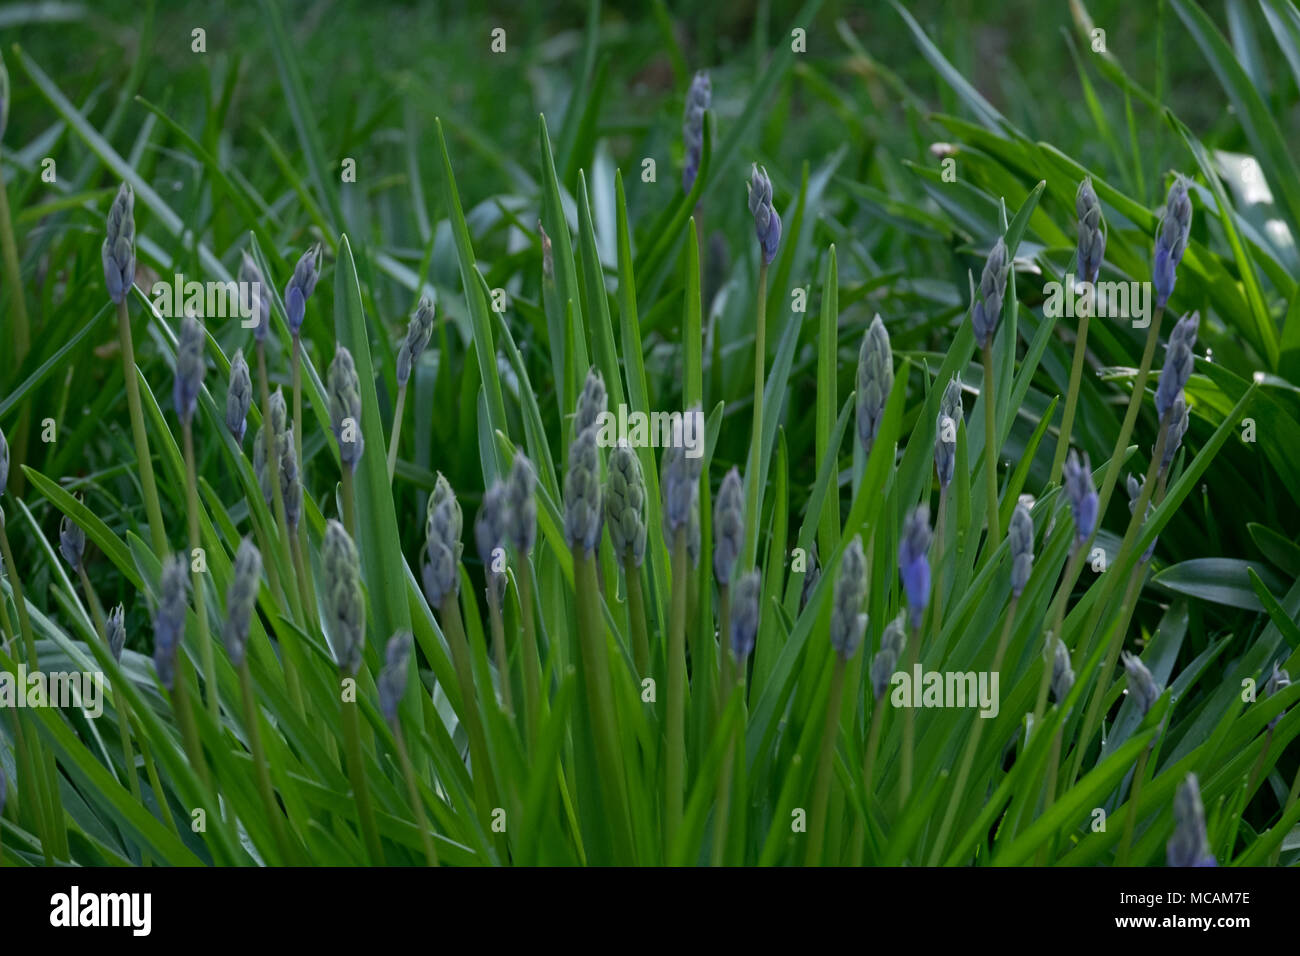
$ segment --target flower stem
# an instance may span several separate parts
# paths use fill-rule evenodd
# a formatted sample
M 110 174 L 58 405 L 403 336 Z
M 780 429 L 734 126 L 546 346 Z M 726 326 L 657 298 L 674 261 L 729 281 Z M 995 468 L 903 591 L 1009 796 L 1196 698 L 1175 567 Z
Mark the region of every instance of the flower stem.
M 356 702 L 342 701 L 341 706 L 348 770 L 357 807 L 361 830 L 366 849 L 368 865 L 383 865 L 383 853 L 373 813 L 365 775 Z M 340 681 L 351 676 L 341 671 Z
M 766 307 L 768 276 L 768 266 L 764 261 L 760 266 L 755 329 L 753 427 L 746 484 L 745 519 L 745 547 L 743 568 L 755 567 L 757 553 L 759 500 L 761 492 L 759 476 L 763 423 L 763 399 L 766 355 Z
M 470 745 L 471 771 L 475 792 L 476 810 L 481 820 L 490 814 L 494 806 L 495 786 L 475 690 L 469 648 L 458 604 L 458 595 L 453 592 L 445 596 L 440 609 L 444 631 L 457 675 L 462 705 L 461 721 L 465 726 Z
M 977 715 L 963 750 L 958 772 L 940 828 L 927 865 L 936 866 L 940 864 L 947 837 L 955 820 L 978 749 L 986 722 Z M 1018 605 L 1018 598 L 1013 597 L 1009 605 L 991 668 L 991 672 L 996 673 L 1000 670 L 1005 653 L 1008 647 Z
M 1144 782 L 1146 767 L 1151 750 L 1149 746 L 1142 751 L 1138 759 L 1130 789 L 1129 808 L 1121 841 L 1117 854 L 1116 861 L 1116 866 L 1127 866 L 1131 848 L 1131 844 L 1137 817 L 1137 806 Z
M 809 832 L 805 864 L 809 866 L 820 865 L 827 823 L 825 818 L 827 802 L 829 796 L 833 755 L 839 728 L 845 669 L 845 662 L 837 654 L 833 667 L 825 724 L 818 761 L 809 822 Z
M 125 297 L 117 306 L 120 345 L 124 370 L 124 383 L 130 416 L 140 478 L 154 552 L 160 559 L 169 553 L 162 517 L 140 397 L 127 301 Z
M 533 614 L 533 586 L 532 571 L 527 555 L 520 555 L 516 577 L 522 622 L 523 637 L 522 648 L 524 679 L 525 711 L 525 725 L 529 748 L 537 746 L 541 716 L 542 696 L 540 684 L 541 676 L 541 666 Z
M 647 621 L 641 573 L 641 569 L 630 558 L 624 560 L 624 568 L 628 599 L 628 612 L 633 648 L 634 664 L 637 670 L 637 675 L 642 679 L 650 675 L 650 656 Z
M 1048 482 L 1049 486 L 1057 484 L 1060 479 L 1071 442 L 1072 430 L 1078 400 L 1082 369 L 1084 364 L 1089 323 L 1089 315 L 1086 309 L 1081 316 L 1077 332 L 1070 377 L 1059 435 Z
M 1000 544 L 1001 536 L 998 497 L 997 460 L 999 449 L 996 428 L 996 397 L 994 384 L 993 359 L 991 344 L 983 347 L 985 428 L 985 448 L 988 539 L 985 552 L 990 558 Z
M 220 702 L 215 658 L 206 611 L 206 598 L 203 578 L 204 572 L 193 570 L 195 554 L 201 547 L 197 477 L 194 450 L 192 422 L 187 418 L 183 423 L 183 444 L 187 481 L 188 530 L 194 594 L 195 611 L 199 626 L 199 646 L 206 687 L 206 697 L 209 712 L 215 726 L 220 726 Z
M 900 756 L 899 808 L 901 814 L 910 793 L 912 780 L 914 739 L 915 735 L 913 702 L 909 701 L 904 710 L 903 717 L 902 746 Z M 923 633 L 919 624 L 912 629 L 912 635 L 907 648 L 908 656 L 907 673 L 911 679 L 919 659 L 919 647 Z M 919 688 L 912 687 L 914 698 L 919 694 Z
M 408 792 L 420 834 L 427 866 L 439 867 L 439 861 L 426 815 L 423 800 L 417 782 L 414 769 L 406 746 L 400 723 L 394 720 L 392 728 L 403 775 L 407 784 Z
M 282 864 L 291 864 L 292 854 L 284 832 L 280 807 L 275 797 L 261 740 L 259 716 L 248 663 L 246 657 L 238 667 L 242 695 L 244 719 L 249 749 L 255 770 L 258 787 L 280 856 Z
M 672 545 L 671 566 L 672 572 L 670 624 L 668 650 L 666 736 L 665 791 L 665 854 L 670 853 L 682 818 L 684 778 L 684 723 L 687 688 L 686 684 L 685 639 L 687 554 L 685 528 L 680 528 L 675 531 Z
M 390 485 L 394 477 L 401 429 L 403 417 L 407 385 L 403 384 L 398 387 L 392 430 L 390 437 L 387 460 L 387 468 Z
M 600 782 L 618 861 L 629 866 L 635 859 L 635 849 L 631 832 L 618 722 L 613 696 L 604 626 L 599 609 L 599 588 L 596 581 L 595 557 L 583 553 L 580 544 L 573 549 L 579 636 L 587 696 L 595 742 Z
M 494 654 L 500 686 L 502 708 L 507 713 L 513 713 L 510 672 L 505 644 L 505 634 L 501 604 L 495 592 L 493 583 L 489 580 L 486 599 L 488 604 Z M 489 571 L 489 577 L 493 572 Z
M 724 865 L 729 823 L 734 758 L 736 750 L 733 739 L 727 743 L 719 776 L 714 818 L 714 835 L 711 858 L 712 865 L 716 867 Z M 735 667 L 730 654 L 726 650 L 724 638 L 721 667 L 719 700 L 724 708 L 733 691 Z M 725 593 L 725 586 L 720 590 Z

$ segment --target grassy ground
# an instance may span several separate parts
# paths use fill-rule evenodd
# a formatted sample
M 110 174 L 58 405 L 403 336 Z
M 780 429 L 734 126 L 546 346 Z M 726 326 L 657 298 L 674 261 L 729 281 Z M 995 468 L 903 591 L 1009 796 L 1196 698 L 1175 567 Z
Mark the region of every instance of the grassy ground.
M 91 723 L 72 708 L 0 720 L 0 762 L 9 777 L 5 862 L 408 862 L 436 855 L 442 862 L 1163 863 L 1176 789 L 1195 773 L 1208 818 L 1207 849 L 1222 863 L 1296 862 L 1295 689 L 1245 701 L 1241 684 L 1297 664 L 1300 386 L 1295 140 L 1300 16 L 1288 2 L 1178 3 L 889 5 L 766 3 L 742 12 L 563 4 L 499 14 L 479 7 L 249 2 L 217 20 L 175 5 L 12 5 L 1 12 L 10 94 L 0 157 L 17 259 L 2 283 L 5 352 L 0 421 L 10 447 L 7 657 L 105 670 L 114 689 L 105 718 Z M 253 441 L 264 411 L 250 331 L 210 315 L 192 470 L 170 401 L 180 322 L 153 309 L 155 278 L 231 279 L 249 251 L 275 289 L 267 371 L 293 403 L 295 353 L 282 299 L 295 261 L 320 241 L 324 266 L 301 332 L 302 549 L 254 484 Z M 610 406 L 663 412 L 701 403 L 709 434 L 697 504 L 701 557 L 680 554 L 659 516 L 662 455 L 644 448 L 646 561 L 626 568 L 605 534 L 592 557 L 572 542 L 574 411 L 590 365 L 602 374 Z M 1103 279 L 1149 282 L 1159 219 L 1175 170 L 1192 177 L 1190 245 L 1156 340 L 1124 320 L 1094 319 L 1073 380 L 1078 321 L 1046 314 L 1046 284 L 1075 269 L 1077 184 L 1091 175 L 1109 228 Z M 1001 672 L 1000 714 L 889 707 L 867 680 L 890 621 L 910 603 L 895 569 L 903 521 L 923 501 L 936 521 L 931 604 L 907 646 L 927 670 Z M 1162 433 L 1145 382 L 1144 352 L 1192 310 L 1200 313 L 1189 430 L 1144 523 L 1131 521 L 1121 473 L 1144 473 Z M 490 609 L 474 529 L 487 488 L 508 474 L 517 447 L 536 464 L 539 537 L 532 551 L 511 546 L 500 621 Z M 745 479 L 743 570 L 761 571 L 757 648 L 739 672 L 729 658 L 734 592 L 713 577 L 718 487 L 733 465 Z M 341 637 L 326 529 L 352 502 L 366 619 L 357 703 L 339 700 Z M 177 694 L 154 675 L 161 559 L 199 545 L 212 569 L 196 575 Z M 135 188 L 137 290 L 128 300 L 135 365 L 128 368 L 100 257 L 105 215 L 123 180 Z M 250 644 L 250 702 L 222 639 L 236 545 L 254 536 L 267 566 Z M 440 474 L 464 511 L 460 600 L 428 602 L 426 512 Z M 328 396 L 336 346 L 353 354 L 365 451 L 355 477 L 343 482 Z M 1089 454 L 1104 505 L 1096 537 L 1075 552 L 1055 454 L 1072 446 Z M 997 237 L 1016 259 L 987 366 L 969 331 L 973 290 Z M 892 345 L 880 437 L 863 446 L 859 346 L 877 313 Z M 682 103 L 697 68 L 712 75 L 705 155 L 694 194 L 683 195 Z M 841 557 L 856 538 L 867 561 L 864 645 L 839 662 L 827 638 L 848 620 Z M 762 270 L 744 190 L 754 161 L 767 169 L 784 232 L 773 263 Z M 953 374 L 965 384 L 952 491 L 942 492 L 931 462 L 940 396 Z M 376 709 L 386 642 L 408 628 L 417 647 L 396 723 Z M 230 360 L 240 348 L 254 368 L 249 435 L 237 444 L 223 426 Z M 1022 596 L 1012 599 L 1013 544 L 1002 541 L 1020 493 L 1031 495 L 1034 571 Z M 422 295 L 438 318 L 400 400 L 396 356 Z M 1045 631 L 1072 653 L 1074 694 L 1046 702 Z M 1130 699 L 1119 648 L 1139 653 L 1162 691 L 1148 714 Z M 85 580 L 56 552 L 62 515 L 86 531 Z M 97 606 L 125 606 L 126 654 L 105 655 Z M 220 795 L 228 808 L 205 837 L 176 824 Z M 391 490 L 383 467 L 399 399 L 404 410 Z M 999 441 L 989 521 L 988 411 Z M 816 541 L 822 582 L 805 589 L 804 558 Z M 137 420 L 123 394 L 137 370 L 145 405 Z M 147 473 L 156 476 L 161 527 L 151 528 Z

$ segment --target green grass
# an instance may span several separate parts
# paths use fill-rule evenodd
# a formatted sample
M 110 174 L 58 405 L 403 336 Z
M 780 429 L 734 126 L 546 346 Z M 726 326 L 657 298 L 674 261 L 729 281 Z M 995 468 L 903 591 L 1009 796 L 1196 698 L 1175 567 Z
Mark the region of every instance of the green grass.
M 1300 13 L 1289 0 L 1233 1 L 1229 18 L 1186 0 L 1131 6 L 1075 3 L 1053 15 L 924 4 L 857 12 L 828 0 L 751 19 L 666 9 L 640 23 L 594 3 L 502 18 L 405 12 L 382 34 L 358 5 L 264 2 L 208 29 L 206 54 L 191 53 L 188 20 L 170 11 L 87 12 L 53 25 L 38 5 L 5 13 L 28 27 L 3 53 L 11 93 L 1 141 L 0 422 L 10 446 L 0 667 L 102 672 L 109 692 L 98 720 L 81 707 L 0 709 L 3 864 L 697 864 L 1162 865 L 1176 790 L 1190 772 L 1199 778 L 1210 850 L 1221 865 L 1300 864 L 1300 691 L 1259 692 L 1274 664 L 1300 671 L 1300 465 L 1300 307 L 1296 167 L 1286 148 L 1300 91 Z M 169 404 L 179 321 L 154 307 L 154 277 L 228 281 L 247 250 L 274 288 L 266 357 L 271 391 L 294 384 L 283 289 L 298 255 L 319 240 L 325 263 L 302 330 L 302 561 L 253 474 L 253 441 L 265 410 L 257 387 L 242 446 L 225 429 L 226 382 L 235 348 L 256 359 L 251 333 L 234 320 L 206 317 L 209 369 L 193 425 L 193 502 L 185 435 Z M 1157 220 L 1174 170 L 1192 177 L 1193 231 L 1159 337 L 1186 311 L 1202 313 L 1184 442 L 1141 523 L 1105 479 L 1146 473 L 1159 433 L 1149 383 L 1132 395 L 1147 331 L 1093 316 L 1077 389 L 1070 395 L 1077 320 L 1046 315 L 1044 286 L 1074 269 L 1074 190 L 1090 175 L 1109 223 L 1103 280 L 1149 282 Z M 636 448 L 646 486 L 644 563 L 623 562 L 605 534 L 590 558 L 565 540 L 565 500 L 574 408 L 589 367 L 601 371 L 612 408 L 668 413 L 699 403 L 706 422 L 696 564 L 663 530 L 659 448 Z M 932 456 L 941 393 L 955 374 L 967 393 L 953 479 L 930 556 L 935 590 L 909 651 L 927 671 L 988 672 L 999 659 L 998 714 L 877 702 L 868 675 L 886 625 L 907 605 L 896 566 L 902 520 L 919 502 L 940 503 Z M 741 468 L 752 515 L 736 576 L 754 562 L 762 580 L 757 647 L 735 673 L 712 568 L 714 495 L 730 467 Z M 536 469 L 537 537 L 530 554 L 510 550 L 498 648 L 472 531 L 481 493 L 523 453 Z M 355 687 L 340 680 L 323 590 L 322 535 L 353 498 L 367 641 Z M 152 664 L 154 611 L 164 550 L 190 548 L 192 535 L 207 559 L 185 631 L 179 693 L 164 693 Z M 135 363 L 126 369 L 99 262 L 104 214 L 122 180 L 136 191 L 137 289 L 126 299 Z M 422 587 L 425 505 L 440 472 L 456 491 L 466 519 L 459 594 L 431 609 Z M 855 439 L 858 345 L 877 312 L 892 338 L 895 379 L 869 456 Z M 856 536 L 867 550 L 867 625 L 860 650 L 841 665 L 827 641 L 840 556 Z M 324 381 L 338 344 L 357 365 L 366 450 L 353 477 L 342 480 Z M 251 535 L 266 565 L 243 670 L 220 645 L 235 548 Z M 1106 508 L 1084 553 L 1071 562 L 1072 518 L 1052 471 L 1060 443 L 1088 452 Z M 1016 261 L 992 349 L 976 348 L 968 314 L 985 256 L 1001 235 Z M 681 191 L 681 106 L 691 71 L 710 67 L 714 94 L 692 192 Z M 435 302 L 437 326 L 411 377 L 389 481 L 398 345 L 422 295 Z M 743 188 L 754 160 L 770 173 L 785 235 L 763 276 Z M 408 629 L 416 647 L 395 724 L 383 718 L 376 686 L 388 638 Z M 1011 600 L 1009 518 L 1022 495 L 1031 496 L 1035 561 L 1023 595 Z M 1076 680 L 1065 699 L 1040 702 L 1047 628 L 1071 650 Z M 1147 715 L 1130 702 L 1118 650 L 1137 652 L 1164 691 Z M 63 515 L 87 532 L 87 589 L 56 551 Z M 128 645 L 119 663 L 103 644 L 96 616 L 124 602 Z M 156 483 L 161 519 L 151 521 L 142 475 Z M 507 53 L 488 52 L 493 26 L 507 29 Z M 815 543 L 820 577 L 808 587 L 803 567 Z M 790 49 L 791 28 L 808 29 L 808 53 Z M 1070 435 L 1059 434 L 1067 396 L 1076 412 Z M 1094 50 L 1092 24 L 1107 24 L 1107 50 Z

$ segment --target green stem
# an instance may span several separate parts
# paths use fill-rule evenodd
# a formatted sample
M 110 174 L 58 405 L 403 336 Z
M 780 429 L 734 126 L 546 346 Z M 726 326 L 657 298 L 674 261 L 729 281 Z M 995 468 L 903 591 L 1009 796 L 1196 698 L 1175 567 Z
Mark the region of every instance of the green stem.
M 504 711 L 509 714 L 513 713 L 510 673 L 505 645 L 505 634 L 501 604 L 496 595 L 492 580 L 493 572 L 488 571 L 489 578 L 486 598 L 488 605 L 494 655 L 498 672 L 501 696 L 501 703 Z
M 734 734 L 733 739 L 726 746 L 719 778 L 714 819 L 714 837 L 710 863 L 715 867 L 724 865 L 729 824 L 733 769 L 735 755 Z M 735 667 L 732 662 L 732 655 L 727 651 L 724 637 L 720 681 L 720 701 L 724 709 L 733 691 Z
M 117 306 L 120 345 L 124 370 L 124 383 L 127 399 L 141 484 L 154 552 L 160 559 L 169 553 L 144 419 L 137 376 L 127 300 L 125 296 Z
M 885 698 L 883 697 L 874 702 L 872 718 L 864 764 L 863 776 L 864 780 L 864 803 L 869 811 L 873 792 L 875 767 L 880 741 L 885 710 Z
M 396 401 L 394 416 L 387 457 L 387 468 L 390 485 L 394 477 L 403 416 L 407 386 L 405 383 L 399 386 Z
M 685 641 L 687 555 L 685 528 L 680 528 L 675 531 L 672 545 L 671 566 L 672 571 L 670 624 L 667 668 L 666 758 L 665 771 L 665 855 L 670 853 L 682 818 L 684 778 L 684 722 L 687 691 L 686 680 Z
M 1137 807 L 1144 781 L 1146 766 L 1152 748 L 1147 747 L 1142 752 L 1138 759 L 1130 791 L 1129 804 L 1129 811 L 1127 815 L 1122 839 L 1117 853 L 1116 866 L 1127 866 L 1130 854 L 1132 838 L 1134 833 L 1137 816 Z
M 583 553 L 580 544 L 573 551 L 580 645 L 590 716 L 594 733 L 601 788 L 619 862 L 629 866 L 635 859 L 635 849 L 632 837 L 616 707 L 614 701 L 603 619 L 599 609 L 599 590 L 596 579 L 595 556 Z
M 258 788 L 283 866 L 293 863 L 292 853 L 283 828 L 281 810 L 274 793 L 261 740 L 259 715 L 248 662 L 245 657 L 238 668 L 242 695 L 244 719 L 250 752 L 254 765 Z
M 184 748 L 199 780 L 206 791 L 210 786 L 210 780 L 206 763 L 192 709 L 188 691 L 189 667 L 182 648 L 178 648 L 176 653 L 178 658 L 173 681 L 172 698 L 173 709 L 180 726 Z M 160 802 L 163 795 L 159 794 Z
M 929 867 L 939 865 L 946 840 L 955 821 L 978 750 L 985 725 L 985 720 L 977 716 L 964 747 L 958 772 L 928 863 Z M 999 672 L 1009 643 L 1018 606 L 1019 597 L 1013 597 L 1009 605 L 991 668 L 991 673 Z
M 208 623 L 203 572 L 193 570 L 195 551 L 201 548 L 197 475 L 194 451 L 192 422 L 187 418 L 183 423 L 183 443 L 187 482 L 188 530 L 194 594 L 195 611 L 199 626 L 200 653 L 204 674 L 208 709 L 215 726 L 220 727 L 220 704 L 216 661 Z
M 351 468 L 344 464 L 341 470 L 341 492 L 344 524 L 349 536 L 356 540 L 356 528 L 354 478 Z
M 476 809 L 481 821 L 493 811 L 496 791 L 474 684 L 470 654 L 458 603 L 458 595 L 454 592 L 445 596 L 440 609 L 446 639 L 450 648 L 462 700 L 461 719 L 469 739 L 472 777 L 475 791 Z
M 760 462 L 763 425 L 763 399 L 766 355 L 766 307 L 768 276 L 768 267 L 765 261 L 760 265 L 758 294 L 756 308 L 754 366 L 753 427 L 746 484 L 745 519 L 745 547 L 743 568 L 755 567 L 757 554 L 759 500 L 762 490 L 760 486 Z
M 279 478 L 279 458 L 269 412 L 269 384 L 266 365 L 265 342 L 259 341 L 257 345 L 263 426 L 264 449 L 272 496 L 273 511 L 277 527 L 277 545 L 284 568 L 292 572 L 295 568 L 289 543 L 289 532 Z M 295 621 L 304 623 L 303 610 L 300 604 L 299 591 L 286 585 L 284 589 Z
M 13 310 L 13 357 L 15 369 L 19 366 L 30 346 L 30 327 L 21 275 L 20 265 L 5 182 L 0 174 L 0 248 L 3 252 L 5 269 L 11 290 L 11 299 Z
M 400 763 L 419 831 L 427 865 L 431 867 L 438 867 L 439 861 L 425 811 L 423 800 L 417 782 L 414 769 L 404 741 L 404 736 L 399 722 L 394 721 L 392 727 Z
M 1044 813 L 1054 804 L 1059 770 L 1064 726 L 1061 724 L 1054 735 L 1047 779 L 1047 787 L 1044 805 Z M 1056 839 L 1054 835 L 1051 840 L 1043 844 L 1040 848 L 1038 859 L 1038 865 L 1042 866 L 1048 864 L 1055 852 Z
M 303 466 L 302 445 L 302 397 L 301 374 L 301 338 L 295 333 L 292 337 L 292 356 L 291 360 L 293 401 L 293 423 L 295 443 L 295 454 L 300 470 Z
M 541 666 L 533 615 L 533 584 L 531 568 L 527 554 L 520 556 L 516 578 L 523 628 L 522 653 L 523 657 L 525 708 L 525 725 L 530 749 L 537 746 L 541 716 L 542 695 L 540 685 L 541 677 Z
M 361 830 L 366 849 L 368 866 L 382 865 L 384 861 L 382 848 L 374 817 L 366 781 L 361 744 L 357 703 L 343 701 L 341 707 L 348 770 L 357 807 Z M 352 676 L 340 670 L 340 682 Z
M 650 675 L 650 655 L 648 633 L 648 627 L 641 574 L 641 569 L 630 557 L 624 560 L 624 569 L 628 598 L 628 614 L 633 646 L 634 663 L 639 678 L 643 679 Z
M 809 822 L 809 836 L 805 864 L 809 866 L 820 865 L 827 823 L 825 819 L 827 802 L 829 796 L 833 755 L 838 734 L 845 670 L 845 663 L 837 654 L 834 664 L 824 730 L 818 761 Z
M 994 385 L 993 358 L 991 344 L 983 347 L 985 428 L 985 447 L 988 538 L 986 553 L 990 558 L 1000 544 L 1001 536 L 998 497 L 997 462 L 999 447 L 996 429 L 996 397 Z
M 902 747 L 900 755 L 899 811 L 901 815 L 911 791 L 915 729 L 914 724 L 915 719 L 913 702 L 909 701 L 904 710 L 903 716 Z M 907 674 L 910 680 L 915 671 L 915 667 L 919 660 L 919 647 L 922 635 L 922 628 L 918 625 L 912 629 L 912 635 L 908 642 Z M 914 695 L 917 688 L 913 688 Z
M 1086 312 L 1081 316 L 1077 332 L 1070 377 L 1059 435 L 1049 477 L 1049 486 L 1059 482 L 1071 442 L 1073 424 L 1078 400 L 1082 371 L 1086 354 L 1086 346 L 1090 316 Z

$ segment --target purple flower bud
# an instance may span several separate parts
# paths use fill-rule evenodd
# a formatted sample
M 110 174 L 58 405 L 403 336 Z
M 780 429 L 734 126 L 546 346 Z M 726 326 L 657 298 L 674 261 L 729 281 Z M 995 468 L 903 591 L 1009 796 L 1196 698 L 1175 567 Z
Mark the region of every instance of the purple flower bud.
M 1156 291 L 1156 306 L 1160 308 L 1164 306 L 1172 294 L 1175 285 L 1177 268 L 1186 250 L 1190 232 L 1192 209 L 1187 179 L 1180 174 L 1176 176 L 1167 196 L 1156 236 L 1153 275 L 1153 281 Z
M 241 444 L 247 428 L 247 416 L 252 400 L 252 389 L 249 369 L 241 348 L 237 349 L 231 364 L 226 410 L 226 424 L 237 444 Z
M 1089 178 L 1085 178 L 1080 184 L 1076 196 L 1076 209 L 1078 225 L 1077 266 L 1080 279 L 1094 284 L 1097 280 L 1104 257 L 1106 242 L 1106 228 L 1100 202 Z
M 253 330 L 255 341 L 264 342 L 269 332 L 271 311 L 269 288 L 261 272 L 253 258 L 246 251 L 242 257 L 239 275 L 239 280 L 243 288 L 241 295 L 246 296 L 251 318 L 256 320 Z
M 761 583 L 760 572 L 756 569 L 743 574 L 736 582 L 732 596 L 731 623 L 731 647 L 733 655 L 738 665 L 743 664 L 753 650 L 758 632 L 761 594 Z
M 860 642 L 867 623 L 867 615 L 862 612 L 868 585 L 865 555 L 860 536 L 855 535 L 846 547 L 842 556 L 834 591 L 830 625 L 830 640 L 832 647 L 844 662 L 854 655 Z
M 782 225 L 780 217 L 773 205 L 773 194 L 772 185 L 765 169 L 754 164 L 750 180 L 748 184 L 748 205 L 755 222 L 756 235 L 761 247 L 764 264 L 770 264 L 774 260 L 782 234 Z
M 857 425 L 858 435 L 865 451 L 869 454 L 873 446 L 882 422 L 885 405 L 893 386 L 894 376 L 891 347 L 888 333 L 879 315 L 875 315 L 864 337 L 860 349 L 857 373 Z
M 488 593 L 498 603 L 502 600 L 506 587 L 506 574 L 497 568 L 499 548 L 504 554 L 506 489 L 504 484 L 499 478 L 484 493 L 475 521 L 474 529 L 477 548 L 484 565 Z
M 376 681 L 381 714 L 391 724 L 396 721 L 401 698 L 406 688 L 408 666 L 413 644 L 413 634 L 408 631 L 397 631 L 386 645 L 385 656 L 385 663 Z
M 906 646 L 906 635 L 904 626 L 900 617 L 895 619 L 888 624 L 882 636 L 880 649 L 871 661 L 870 678 L 874 697 L 878 702 L 885 696 L 892 676 Z
M 1173 811 L 1175 822 L 1174 832 L 1167 845 L 1167 862 L 1170 867 L 1212 867 L 1218 864 L 1210 849 L 1204 811 L 1195 774 L 1190 773 L 1176 791 Z
M 1145 475 L 1140 482 L 1130 473 L 1126 480 L 1126 489 L 1130 500 L 1129 505 L 1130 514 L 1134 512 L 1145 481 Z M 1141 563 L 1149 560 L 1153 553 L 1156 543 L 1154 539 L 1151 544 L 1140 558 Z M 1153 510 L 1153 506 L 1149 500 L 1143 519 L 1144 523 Z
M 132 287 L 135 273 L 135 225 L 133 213 L 134 197 L 132 187 L 124 182 L 117 193 L 106 220 L 106 236 L 101 249 L 101 256 L 107 286 L 110 298 L 114 304 L 122 304 Z
M 299 258 L 285 291 L 284 303 L 291 333 L 297 336 L 305 318 L 306 303 L 314 291 L 319 278 L 322 253 L 320 243 L 315 243 Z
M 742 483 L 738 469 L 733 467 L 725 476 L 714 506 L 713 536 L 714 540 L 713 568 L 719 587 L 728 586 L 731 582 L 734 566 L 742 547 L 744 535 L 744 504 Z
M 178 339 L 173 395 L 174 407 L 178 418 L 187 424 L 192 419 L 206 369 L 204 350 L 205 335 L 201 321 L 193 316 L 187 316 L 183 319 Z
M 705 112 L 709 109 L 711 98 L 711 81 L 707 71 L 701 70 L 694 75 L 686 97 L 683 125 L 683 137 L 686 156 L 683 171 L 683 188 L 686 193 L 690 192 L 697 177 L 702 156 Z
M 1028 508 L 1024 503 L 1018 503 L 1011 518 L 1008 530 L 1008 535 L 1012 560 L 1011 579 L 1013 596 L 1018 597 L 1022 594 L 1031 573 L 1033 564 L 1034 524 Z
M 1162 691 L 1145 664 L 1134 654 L 1124 650 L 1122 657 L 1122 661 L 1128 676 L 1128 690 L 1141 714 L 1145 716 L 1161 695 Z
M 184 632 L 191 573 L 185 555 L 177 553 L 165 559 L 162 568 L 159 590 L 159 601 L 154 617 L 155 645 L 154 657 L 156 670 L 163 687 L 170 691 L 174 685 L 176 657 Z
M 1166 441 L 1161 464 L 1161 472 L 1166 471 L 1172 463 L 1174 457 L 1180 446 L 1189 426 L 1189 419 L 1188 408 L 1183 394 L 1179 393 L 1169 408 Z
M 1192 371 L 1194 362 L 1193 351 L 1196 341 L 1199 324 L 1199 312 L 1192 312 L 1182 317 L 1171 332 L 1167 346 L 1165 363 L 1160 373 L 1155 399 L 1156 410 L 1162 421 L 1174 400 L 1184 389 Z
M 1081 461 L 1077 451 L 1072 450 L 1063 470 L 1064 491 L 1070 506 L 1075 526 L 1074 548 L 1081 546 L 1091 537 L 1097 523 L 1099 500 L 1095 490 L 1088 454 L 1084 453 Z
M 912 626 L 919 627 L 929 599 L 931 580 L 927 554 L 931 539 L 928 504 L 922 502 L 908 515 L 902 531 L 898 555 L 900 573 L 908 601 Z
M 1012 264 L 1003 238 L 999 237 L 990 252 L 982 273 L 979 293 L 981 297 L 974 305 L 972 312 L 972 322 L 976 344 L 983 349 L 991 345 L 1001 314 L 1006 287 Z

